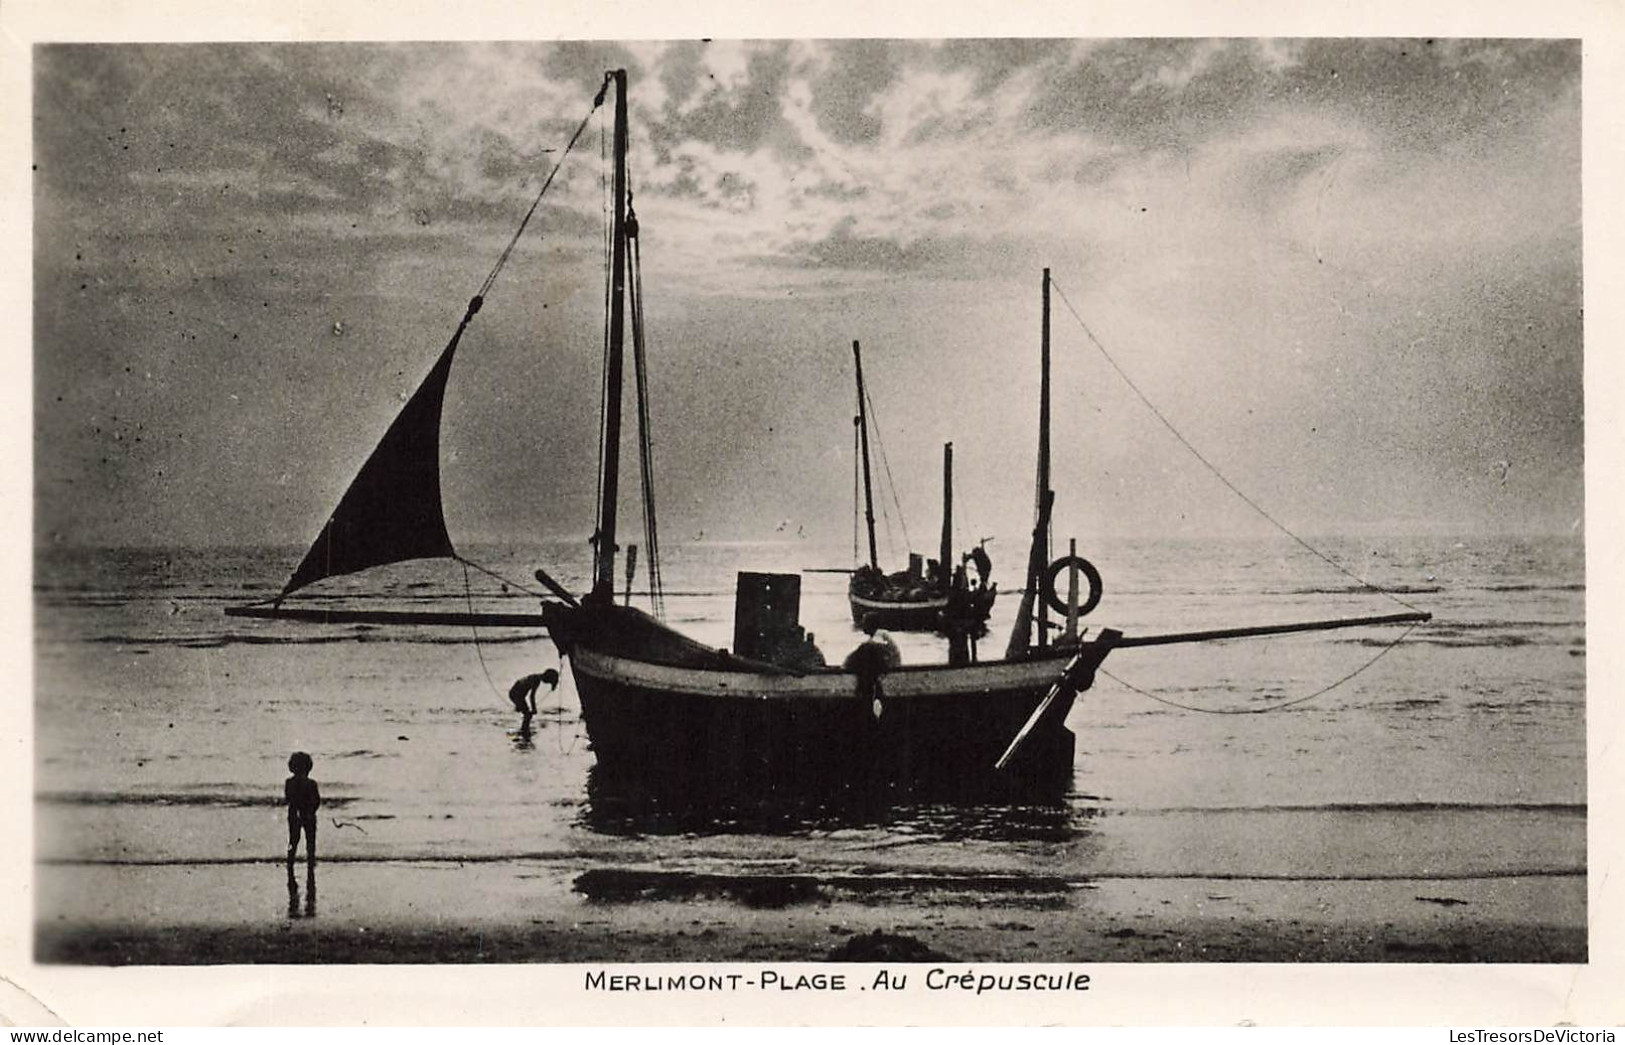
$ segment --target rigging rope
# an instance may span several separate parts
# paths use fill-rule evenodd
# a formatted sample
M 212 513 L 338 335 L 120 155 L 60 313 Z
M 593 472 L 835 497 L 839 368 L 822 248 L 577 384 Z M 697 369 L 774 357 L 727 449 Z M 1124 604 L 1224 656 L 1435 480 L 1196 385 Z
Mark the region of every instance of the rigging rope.
M 453 341 L 453 345 L 481 309 L 485 298 L 491 291 L 544 197 L 595 114 L 599 111 L 606 96 L 611 77 L 607 74 L 588 112 L 579 123 L 553 168 L 549 173 L 518 226 L 470 302 Z M 465 568 L 465 586 L 467 581 L 467 568 L 470 564 L 485 572 L 483 568 L 464 559 L 453 551 L 451 557 L 463 563 Z M 285 592 L 268 600 L 273 605 L 280 605 Z
M 1164 698 L 1131 683 L 1102 668 L 1097 668 L 1097 672 L 1104 675 L 1128 690 L 1161 704 L 1191 712 L 1220 715 L 1260 714 L 1276 711 L 1313 700 L 1346 683 L 1372 666 L 1401 643 L 1418 626 L 1413 624 L 1391 643 L 1385 646 L 1372 658 L 1344 676 L 1316 691 L 1307 695 L 1290 699 L 1263 708 L 1239 708 L 1221 709 L 1205 708 L 1184 704 Z
M 639 226 L 631 204 L 631 194 L 629 185 L 626 234 L 630 272 L 629 282 L 639 429 L 639 443 L 643 493 L 645 536 L 651 604 L 657 618 L 665 619 L 663 580 L 661 572 L 654 485 L 652 439 L 648 397 L 643 294 Z
M 1228 489 L 1278 530 L 1323 562 L 1368 590 L 1378 593 L 1413 612 L 1417 607 L 1399 598 L 1392 593 L 1354 573 L 1314 547 L 1285 526 L 1232 482 L 1188 440 L 1146 396 L 1111 355 L 1085 322 L 1057 283 L 1052 278 L 1051 285 L 1086 335 L 1107 362 L 1141 402 L 1174 437 L 1183 446 Z
M 592 108 L 579 124 L 553 169 L 549 174 L 520 224 L 482 285 L 477 296 L 482 298 L 490 291 L 502 269 L 506 264 L 544 196 L 550 187 L 566 159 L 604 101 L 610 78 L 607 74 L 604 82 L 593 102 Z
M 875 438 L 876 447 L 879 454 L 889 490 L 899 515 L 899 524 L 903 534 L 903 539 L 907 550 L 912 551 L 913 546 L 908 533 L 896 486 L 890 469 L 872 396 L 865 388 L 865 397 L 868 415 Z M 886 522 L 889 552 L 895 555 L 895 550 L 891 545 L 891 534 L 889 517 L 883 500 L 881 506 L 882 519 Z

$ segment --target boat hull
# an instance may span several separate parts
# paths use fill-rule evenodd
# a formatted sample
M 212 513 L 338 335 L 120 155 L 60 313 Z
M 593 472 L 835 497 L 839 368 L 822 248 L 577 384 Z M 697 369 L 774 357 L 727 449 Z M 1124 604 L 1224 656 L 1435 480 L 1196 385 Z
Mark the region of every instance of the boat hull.
M 864 629 L 870 622 L 877 628 L 895 631 L 938 631 L 941 627 L 942 615 L 949 603 L 945 595 L 909 600 L 895 600 L 862 595 L 849 589 L 849 604 L 854 625 Z M 979 630 L 984 630 L 996 597 L 996 590 L 987 589 L 973 594 L 971 619 L 975 621 Z
M 723 793 L 766 799 L 871 795 L 877 791 L 943 799 L 1060 798 L 1072 783 L 1075 737 L 1063 726 L 1071 695 L 1051 706 L 1018 763 L 998 772 L 993 764 L 1057 679 L 1064 661 L 1055 658 L 964 666 L 905 668 L 880 676 L 875 693 L 851 673 L 833 671 L 799 676 L 697 669 L 642 662 L 578 646 L 570 658 L 586 727 L 600 774 L 698 796 Z
M 947 604 L 947 597 L 936 597 L 913 601 L 896 601 L 866 598 L 849 592 L 849 603 L 854 624 L 863 629 L 871 624 L 877 628 L 896 631 L 933 631 L 938 627 L 941 615 Z

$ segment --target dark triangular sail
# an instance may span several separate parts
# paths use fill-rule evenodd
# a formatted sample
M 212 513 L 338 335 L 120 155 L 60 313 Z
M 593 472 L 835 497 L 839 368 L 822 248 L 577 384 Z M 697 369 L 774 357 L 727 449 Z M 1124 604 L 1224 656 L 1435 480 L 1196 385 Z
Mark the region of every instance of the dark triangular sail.
M 436 364 L 401 411 L 361 469 L 279 598 L 320 579 L 403 560 L 456 556 L 444 522 L 439 473 L 439 433 L 444 393 L 452 360 L 462 334 L 482 301 L 477 296 Z

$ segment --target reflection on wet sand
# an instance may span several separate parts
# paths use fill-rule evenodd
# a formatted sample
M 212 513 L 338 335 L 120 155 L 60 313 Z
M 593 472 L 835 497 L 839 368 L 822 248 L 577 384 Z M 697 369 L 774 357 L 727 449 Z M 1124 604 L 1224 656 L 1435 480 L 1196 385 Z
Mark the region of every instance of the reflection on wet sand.
M 933 802 L 880 789 L 846 788 L 819 794 L 745 791 L 714 782 L 704 786 L 664 787 L 612 777 L 593 767 L 588 771 L 586 799 L 577 815 L 578 826 L 606 835 L 713 835 L 756 834 L 790 836 L 818 834 L 841 830 L 882 829 L 946 841 L 1067 843 L 1088 833 L 1088 822 L 1100 813 L 1098 807 L 1066 800 L 1027 804 Z
M 316 916 L 317 898 L 315 864 L 312 862 L 307 864 L 306 873 L 303 916 L 308 918 Z M 287 864 L 288 917 L 293 918 L 301 917 L 300 897 L 300 888 L 295 874 L 293 862 Z

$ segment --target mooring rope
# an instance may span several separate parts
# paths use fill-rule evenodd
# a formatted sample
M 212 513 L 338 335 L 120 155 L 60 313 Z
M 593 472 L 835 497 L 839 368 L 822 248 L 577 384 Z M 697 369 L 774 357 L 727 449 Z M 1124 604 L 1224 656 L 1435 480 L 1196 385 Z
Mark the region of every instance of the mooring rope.
M 470 626 L 473 636 L 477 657 L 487 682 L 493 694 L 500 700 L 502 695 L 491 675 L 489 667 L 485 659 L 477 625 L 471 622 Z M 471 563 L 460 558 L 457 560 L 462 563 L 465 583 L 465 599 L 471 619 L 475 613 L 472 602 L 471 584 L 468 569 Z
M 1141 390 L 1111 355 L 1082 318 L 1058 284 L 1051 278 L 1052 286 L 1084 332 L 1106 361 L 1142 403 L 1173 436 L 1183 446 L 1212 474 L 1234 494 L 1263 518 L 1300 546 L 1337 571 L 1367 589 L 1382 595 L 1407 609 L 1420 612 L 1417 607 L 1399 598 L 1391 592 L 1357 575 L 1301 538 L 1272 515 L 1231 481 L 1178 430 Z
M 466 568 L 471 567 L 497 580 L 503 584 L 540 599 L 548 598 L 549 594 L 528 587 L 518 582 L 513 581 L 489 568 L 460 555 L 452 556 L 465 567 L 465 581 L 466 579 Z
M 1216 709 L 1183 704 L 1160 696 L 1133 684 L 1102 668 L 1097 668 L 1098 673 L 1104 675 L 1130 691 L 1161 704 L 1191 712 L 1221 715 L 1262 714 L 1280 710 L 1318 698 L 1348 682 L 1372 666 L 1400 644 L 1418 625 L 1412 624 L 1396 639 L 1381 649 L 1369 660 L 1335 681 L 1312 693 L 1260 708 L 1238 708 Z
M 495 681 L 483 653 L 483 646 L 480 638 L 478 626 L 471 623 L 475 650 L 489 688 L 499 703 L 503 695 Z M 456 560 L 464 566 L 465 600 L 471 618 L 474 614 L 470 579 L 467 570 L 471 567 L 505 583 L 513 584 L 504 578 L 479 564 L 458 556 Z M 562 730 L 565 717 L 562 692 L 556 684 L 552 689 L 556 707 L 554 722 L 556 730 Z M 555 745 L 560 754 L 567 755 L 572 754 L 580 735 L 573 732 L 567 749 L 556 731 Z M 513 586 L 530 594 L 539 594 L 514 583 Z M 562 677 L 562 662 L 559 668 Z
M 1238 487 L 1195 447 L 1151 401 L 1113 357 L 1083 319 L 1059 285 L 1051 278 L 1050 284 L 1087 337 L 1105 360 L 1140 401 L 1189 453 L 1237 497 L 1292 541 L 1338 572 L 1368 590 L 1381 595 L 1412 611 L 1421 612 L 1418 608 L 1383 588 L 1352 572 L 1293 532 Z M 1183 710 L 1207 714 L 1260 714 L 1283 709 L 1315 699 L 1337 688 L 1367 670 L 1407 638 L 1417 625 L 1413 624 L 1364 663 L 1335 681 L 1312 693 L 1260 708 L 1209 709 L 1184 704 L 1156 695 L 1100 668 L 1100 672 L 1127 689 L 1156 702 Z

